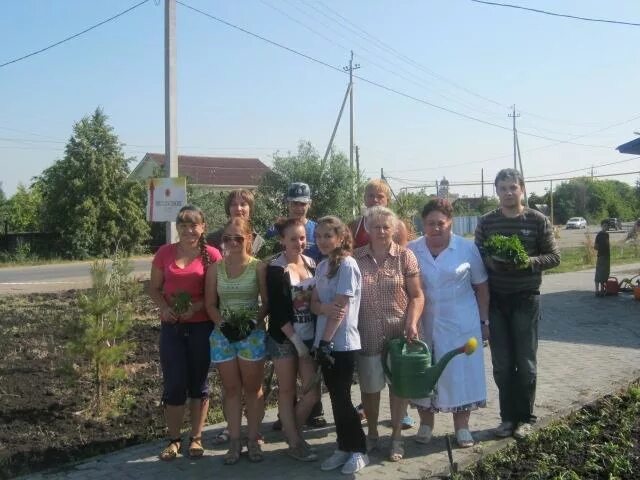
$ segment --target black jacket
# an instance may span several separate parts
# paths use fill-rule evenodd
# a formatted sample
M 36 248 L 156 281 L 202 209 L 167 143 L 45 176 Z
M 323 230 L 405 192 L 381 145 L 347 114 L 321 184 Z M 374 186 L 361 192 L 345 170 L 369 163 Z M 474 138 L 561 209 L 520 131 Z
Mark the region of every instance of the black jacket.
M 289 273 L 282 266 L 268 264 L 266 272 L 267 293 L 269 302 L 269 318 L 267 332 L 278 343 L 283 343 L 287 338 L 280 328 L 288 322 L 293 323 L 295 319 L 293 307 L 293 300 L 291 294 L 291 282 Z M 315 275 L 315 268 L 307 265 L 308 270 Z

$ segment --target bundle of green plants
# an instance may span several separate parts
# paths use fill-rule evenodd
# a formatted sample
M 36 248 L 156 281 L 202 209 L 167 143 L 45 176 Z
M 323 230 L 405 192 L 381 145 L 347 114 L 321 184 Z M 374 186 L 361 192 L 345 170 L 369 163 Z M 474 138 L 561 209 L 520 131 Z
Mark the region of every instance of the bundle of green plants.
M 518 266 L 525 265 L 528 263 L 529 259 L 528 255 L 518 235 L 506 236 L 498 234 L 493 234 L 483 244 L 485 253 L 493 259 L 493 260 Z
M 235 342 L 242 340 L 248 336 L 255 327 L 257 314 L 257 309 L 255 308 L 245 307 L 247 308 L 226 308 L 221 311 L 221 314 L 223 321 L 220 327 L 221 331 L 229 341 Z
M 192 299 L 190 294 L 186 292 L 182 291 L 177 293 L 177 294 L 173 296 L 172 308 L 175 313 L 179 315 L 187 312 L 192 304 Z

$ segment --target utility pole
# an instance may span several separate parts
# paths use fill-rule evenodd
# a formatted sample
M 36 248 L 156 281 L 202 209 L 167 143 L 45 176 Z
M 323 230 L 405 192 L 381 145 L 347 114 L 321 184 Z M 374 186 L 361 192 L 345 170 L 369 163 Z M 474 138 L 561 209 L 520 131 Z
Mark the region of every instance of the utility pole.
M 359 153 L 359 146 L 355 145 L 355 152 L 356 172 L 356 194 L 360 184 L 360 174 Z
M 481 172 L 481 199 L 484 200 L 484 170 L 482 167 Z
M 549 191 L 550 199 L 550 217 L 552 228 L 554 225 L 554 216 L 553 197 L 553 180 L 550 180 L 550 193 Z
M 512 113 L 507 115 L 513 119 L 513 168 L 517 170 L 516 149 L 517 147 L 516 118 L 520 116 L 520 114 L 516 113 L 515 104 L 512 107 Z
M 519 162 L 520 172 L 522 176 L 522 177 L 524 181 L 524 172 L 522 162 L 517 134 L 516 135 L 516 139 L 517 153 Z M 529 207 L 526 185 L 526 181 L 524 187 L 523 191 L 524 195 L 525 206 Z
M 349 151 L 350 167 L 351 172 L 353 176 L 354 162 L 353 156 L 354 154 L 354 137 L 353 133 L 354 129 L 353 118 L 353 70 L 361 68 L 359 64 L 353 64 L 353 51 L 351 51 L 349 65 L 343 68 L 344 70 L 349 72 L 349 89 L 350 111 L 350 147 Z M 352 212 L 355 217 L 355 198 L 354 187 L 352 183 L 351 187 L 352 205 Z
M 341 119 L 346 102 L 348 96 L 351 89 L 351 85 L 349 84 L 346 90 L 336 122 L 333 130 L 326 150 L 321 164 L 321 173 L 324 172 L 326 162 L 330 153 L 335 136 Z
M 164 167 L 165 173 L 169 178 L 178 177 L 177 129 L 176 64 L 176 0 L 165 0 L 165 49 L 164 53 L 165 67 L 165 161 Z M 177 235 L 175 222 L 167 222 L 166 235 L 166 243 L 174 243 L 177 239 Z

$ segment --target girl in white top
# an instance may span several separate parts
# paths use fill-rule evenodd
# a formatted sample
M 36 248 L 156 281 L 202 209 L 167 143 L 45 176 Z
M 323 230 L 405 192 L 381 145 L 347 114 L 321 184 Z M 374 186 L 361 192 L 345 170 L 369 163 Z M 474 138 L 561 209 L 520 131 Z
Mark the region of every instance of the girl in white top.
M 316 357 L 322 368 L 323 377 L 330 394 L 336 429 L 338 449 L 320 465 L 322 470 L 331 470 L 341 467 L 344 474 L 352 474 L 364 468 L 369 462 L 366 452 L 366 442 L 360 419 L 351 399 L 351 386 L 355 364 L 356 351 L 360 350 L 360 338 L 358 330 L 358 316 L 361 293 L 361 276 L 357 263 L 352 257 L 352 239 L 348 227 L 338 218 L 331 216 L 319 218 L 315 232 L 316 243 L 322 254 L 328 257 L 319 264 L 316 271 L 316 285 L 312 294 L 311 307 L 313 312 L 318 315 L 315 339 Z

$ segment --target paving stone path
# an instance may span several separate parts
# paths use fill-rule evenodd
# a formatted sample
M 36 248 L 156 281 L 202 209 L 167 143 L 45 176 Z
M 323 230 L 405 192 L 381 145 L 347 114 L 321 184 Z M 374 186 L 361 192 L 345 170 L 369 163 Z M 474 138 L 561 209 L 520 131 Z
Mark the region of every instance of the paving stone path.
M 536 412 L 542 425 L 640 377 L 640 303 L 627 293 L 616 297 L 596 298 L 593 293 L 593 270 L 544 276 L 543 284 L 543 318 L 540 327 L 538 390 Z M 319 462 L 301 463 L 289 458 L 284 454 L 286 446 L 279 432 L 271 432 L 271 424 L 275 419 L 275 410 L 269 410 L 266 415 L 264 429 L 266 438 L 264 463 L 252 464 L 244 456 L 236 466 L 224 466 L 221 461 L 226 447 L 213 447 L 213 438 L 223 425 L 208 426 L 204 435 L 205 457 L 196 461 L 181 456 L 171 463 L 160 462 L 157 457 L 165 442 L 155 442 L 132 447 L 54 471 L 22 477 L 26 479 L 112 479 L 157 480 L 181 478 L 198 479 L 270 479 L 305 480 L 344 478 L 338 471 L 326 472 L 319 471 Z M 450 415 L 439 414 L 436 419 L 435 437 L 429 445 L 420 445 L 411 440 L 417 429 L 405 431 L 406 458 L 395 464 L 386 459 L 390 441 L 388 421 L 382 428 L 383 449 L 371 455 L 371 465 L 356 476 L 372 480 L 393 479 L 425 479 L 449 471 L 445 437 L 453 433 Z M 454 461 L 466 466 L 482 455 L 503 447 L 513 440 L 495 440 L 490 432 L 499 422 L 496 388 L 491 375 L 490 352 L 485 348 L 488 407 L 472 414 L 470 423 L 473 435 L 480 442 L 471 449 L 453 449 Z M 307 432 L 307 438 L 323 459 L 333 451 L 335 438 L 327 395 L 323 396 L 329 427 Z M 613 267 L 612 271 L 621 277 L 640 272 L 640 264 Z M 380 419 L 389 418 L 389 408 L 384 393 Z M 354 385 L 353 394 L 354 402 L 359 400 L 359 388 Z M 417 419 L 417 412 L 411 414 Z

